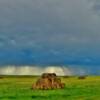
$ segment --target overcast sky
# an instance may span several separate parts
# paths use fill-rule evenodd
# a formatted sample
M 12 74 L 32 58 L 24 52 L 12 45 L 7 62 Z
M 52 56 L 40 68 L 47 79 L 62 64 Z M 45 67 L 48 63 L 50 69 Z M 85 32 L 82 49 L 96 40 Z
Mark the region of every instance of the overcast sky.
M 100 64 L 100 0 L 0 0 L 0 65 L 11 65 L 9 64 L 17 65 L 44 64 L 81 64 L 85 64 L 96 65 Z

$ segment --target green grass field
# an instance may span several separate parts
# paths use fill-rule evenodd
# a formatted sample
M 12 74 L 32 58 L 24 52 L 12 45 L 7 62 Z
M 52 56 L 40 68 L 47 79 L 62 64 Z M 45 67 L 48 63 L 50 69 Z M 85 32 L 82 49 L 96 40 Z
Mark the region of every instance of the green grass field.
M 10 76 L 2 76 L 4 77 L 0 77 L 0 100 L 100 100 L 100 76 L 92 76 L 85 78 L 87 79 L 81 80 L 80 80 L 76 77 L 72 77 L 68 78 L 64 77 L 61 77 L 62 81 L 62 83 L 63 81 L 66 85 L 65 89 L 51 90 L 32 90 L 31 88 L 32 84 L 36 81 L 37 77 L 29 76 L 20 77 L 12 76 L 14 77 Z

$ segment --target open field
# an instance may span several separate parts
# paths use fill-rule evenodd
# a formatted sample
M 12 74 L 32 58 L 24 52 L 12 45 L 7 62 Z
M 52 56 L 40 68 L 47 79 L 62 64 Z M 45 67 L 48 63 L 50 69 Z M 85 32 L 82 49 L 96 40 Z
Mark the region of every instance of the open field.
M 85 79 L 81 80 L 83 79 L 79 79 L 76 77 L 71 77 L 67 78 L 65 77 L 61 77 L 62 81 L 62 82 L 66 83 L 66 85 L 65 89 L 51 90 L 32 90 L 31 88 L 32 84 L 36 81 L 37 77 L 31 76 L 22 76 L 24 77 L 20 76 L 19 77 L 17 76 L 1 76 L 0 79 L 0 100 L 100 100 L 100 76 L 89 76 Z

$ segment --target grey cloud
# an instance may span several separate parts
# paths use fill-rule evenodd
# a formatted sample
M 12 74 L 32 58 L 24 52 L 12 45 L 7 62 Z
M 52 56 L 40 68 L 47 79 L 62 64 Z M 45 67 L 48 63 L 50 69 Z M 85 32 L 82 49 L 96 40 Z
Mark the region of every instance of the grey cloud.
M 83 47 L 87 47 L 90 45 L 98 45 L 98 44 L 100 40 L 99 28 L 100 24 L 100 20 L 98 16 L 94 13 L 93 12 L 93 6 L 96 6 L 97 9 L 96 2 L 100 2 L 98 1 L 94 2 L 94 0 L 90 1 L 86 0 L 44 0 L 17 0 L 1 0 L 0 3 L 0 37 L 4 36 L 3 37 L 7 38 L 2 41 L 5 45 L 1 47 L 10 48 L 18 48 L 31 47 L 40 49 L 41 48 L 49 48 L 54 49 L 58 47 L 59 48 L 60 47 L 66 50 L 66 49 L 75 47 L 76 48 L 82 45 L 86 45 Z M 96 43 L 92 42 L 96 40 Z

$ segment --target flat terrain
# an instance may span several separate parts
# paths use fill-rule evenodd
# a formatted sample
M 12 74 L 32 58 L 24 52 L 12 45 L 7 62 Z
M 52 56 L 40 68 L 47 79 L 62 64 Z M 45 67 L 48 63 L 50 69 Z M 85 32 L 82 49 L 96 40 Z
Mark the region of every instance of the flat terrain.
M 63 83 L 64 82 L 66 85 L 65 89 L 51 90 L 32 90 L 31 87 L 34 82 L 35 82 L 38 77 L 30 76 L 22 76 L 24 77 L 20 76 L 19 77 L 17 76 L 0 76 L 0 100 L 100 100 L 100 76 L 89 76 L 85 79 L 79 79 L 76 77 L 68 77 L 70 78 L 65 77 L 61 77 Z

